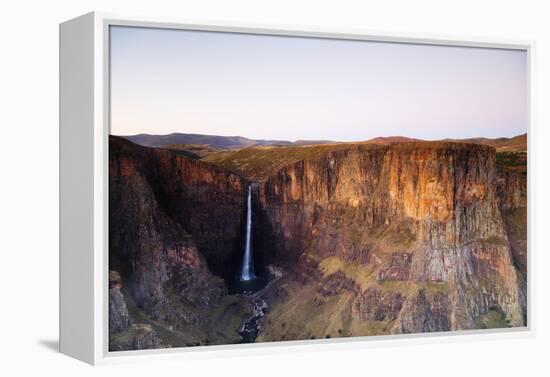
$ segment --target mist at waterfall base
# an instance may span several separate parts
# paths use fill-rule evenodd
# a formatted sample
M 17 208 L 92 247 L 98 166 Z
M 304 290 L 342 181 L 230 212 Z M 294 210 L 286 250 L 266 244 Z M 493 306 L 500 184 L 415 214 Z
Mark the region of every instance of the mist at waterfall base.
M 247 193 L 246 223 L 242 262 L 238 272 L 235 276 L 230 287 L 231 292 L 245 294 L 251 294 L 265 287 L 267 282 L 260 270 L 257 273 L 254 263 L 254 250 L 252 237 L 254 220 L 253 211 L 253 205 L 252 200 L 254 192 L 254 185 L 252 184 L 248 186 Z

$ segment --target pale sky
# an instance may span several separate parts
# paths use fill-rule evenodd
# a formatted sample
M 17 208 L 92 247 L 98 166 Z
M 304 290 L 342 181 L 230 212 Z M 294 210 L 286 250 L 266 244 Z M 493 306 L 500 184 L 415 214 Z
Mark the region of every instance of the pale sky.
M 111 133 L 116 135 L 186 133 L 238 136 L 260 139 L 325 139 L 341 141 L 364 140 L 379 136 L 404 136 L 427 139 L 513 136 L 527 132 L 527 57 L 524 51 L 290 37 L 129 27 L 111 27 Z

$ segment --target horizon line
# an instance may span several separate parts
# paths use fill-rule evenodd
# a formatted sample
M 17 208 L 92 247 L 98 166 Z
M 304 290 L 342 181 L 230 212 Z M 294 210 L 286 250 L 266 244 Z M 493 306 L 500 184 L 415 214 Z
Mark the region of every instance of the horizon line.
M 129 137 L 144 136 L 159 136 L 182 135 L 210 136 L 213 137 L 240 138 L 256 141 L 275 141 L 295 143 L 299 141 L 312 141 L 335 142 L 355 142 L 368 141 L 381 138 L 404 138 L 421 141 L 434 141 L 457 140 L 482 139 L 494 140 L 501 139 L 511 139 L 522 136 L 527 136 L 528 132 L 518 134 L 511 136 L 501 136 L 495 137 L 477 136 L 462 138 L 454 138 L 450 137 L 446 138 L 419 138 L 401 135 L 377 136 L 366 139 L 345 140 L 325 139 L 296 139 L 264 138 L 255 138 L 239 135 L 227 135 L 199 133 L 171 132 L 172 133 L 160 134 L 142 133 L 127 135 L 109 133 L 109 135 L 121 137 L 125 138 Z

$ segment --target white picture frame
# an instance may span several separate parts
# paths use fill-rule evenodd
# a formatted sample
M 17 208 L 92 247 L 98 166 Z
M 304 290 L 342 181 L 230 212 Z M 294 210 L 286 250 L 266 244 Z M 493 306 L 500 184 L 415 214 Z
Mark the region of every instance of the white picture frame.
M 291 353 L 299 350 L 338 349 L 387 346 L 395 343 L 408 344 L 527 337 L 535 336 L 534 267 L 536 252 L 533 248 L 534 203 L 536 199 L 534 179 L 535 129 L 533 122 L 533 58 L 535 47 L 534 41 L 454 37 L 431 35 L 369 32 L 354 30 L 230 23 L 213 24 L 191 21 L 130 16 L 93 12 L 60 24 L 60 352 L 91 364 L 106 364 L 135 361 L 273 353 Z M 431 333 L 267 343 L 115 352 L 108 351 L 108 182 L 109 86 L 109 26 L 115 25 L 293 36 L 422 44 L 514 49 L 527 51 L 529 92 L 528 183 L 528 326 L 521 328 L 459 331 L 447 333 Z

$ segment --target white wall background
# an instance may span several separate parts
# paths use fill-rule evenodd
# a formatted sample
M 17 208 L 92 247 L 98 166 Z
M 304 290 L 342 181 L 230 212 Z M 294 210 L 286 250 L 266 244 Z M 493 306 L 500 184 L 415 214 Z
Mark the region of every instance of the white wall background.
M 141 376 L 184 375 L 188 376 L 231 375 L 280 376 L 284 375 L 321 376 L 391 375 L 454 376 L 476 375 L 507 376 L 534 376 L 550 372 L 549 287 L 548 222 L 545 216 L 548 212 L 548 161 L 550 89 L 550 26 L 545 1 L 467 0 L 454 1 L 426 0 L 404 1 L 290 0 L 249 1 L 181 0 L 72 0 L 2 2 L 0 78 L 2 140 L 0 150 L 2 177 L 0 188 L 0 256 L 0 372 L 3 376 L 30 374 Z M 533 171 L 538 183 L 536 200 L 537 218 L 535 238 L 537 255 L 536 308 L 538 334 L 535 338 L 441 344 L 430 342 L 419 345 L 336 351 L 326 347 L 321 351 L 261 356 L 109 367 L 93 368 L 54 352 L 57 345 L 58 319 L 58 23 L 91 10 L 99 10 L 146 15 L 178 17 L 201 20 L 220 20 L 354 28 L 377 31 L 427 33 L 468 36 L 524 38 L 537 40 L 535 88 L 537 165 Z

